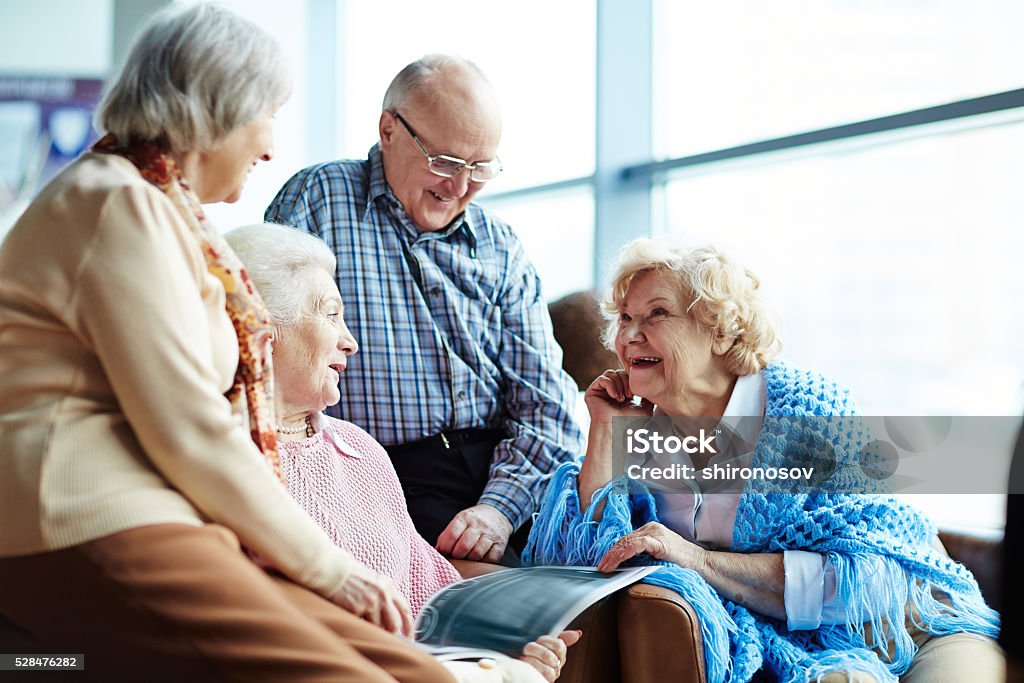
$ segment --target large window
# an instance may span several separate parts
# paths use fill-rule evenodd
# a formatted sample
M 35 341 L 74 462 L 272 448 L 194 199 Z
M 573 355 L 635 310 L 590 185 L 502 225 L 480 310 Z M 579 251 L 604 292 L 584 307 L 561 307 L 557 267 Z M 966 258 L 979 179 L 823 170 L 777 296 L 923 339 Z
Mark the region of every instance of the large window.
M 877 145 L 853 150 L 843 143 L 807 156 L 746 168 L 707 169 L 671 180 L 665 189 L 666 230 L 694 243 L 714 243 L 727 247 L 762 278 L 766 294 L 783 321 L 784 355 L 796 363 L 828 372 L 856 389 L 862 409 L 869 414 L 1003 415 L 1020 411 L 1024 373 L 1018 340 L 1024 335 L 1024 315 L 1018 303 L 1024 288 L 1024 272 L 1017 264 L 1024 247 L 1024 231 L 1016 228 L 1020 206 L 1016 188 L 1024 174 L 1024 123 L 931 136 L 888 145 L 881 135 Z
M 1024 5 L 1016 0 L 826 0 L 800 0 L 766 3 L 735 0 L 702 3 L 661 0 L 655 4 L 657 33 L 654 65 L 659 84 L 656 95 L 663 104 L 659 109 L 657 148 L 664 156 L 676 157 L 1018 88 L 1024 82 L 1019 65 L 1024 61 L 1024 43 L 1020 39 Z

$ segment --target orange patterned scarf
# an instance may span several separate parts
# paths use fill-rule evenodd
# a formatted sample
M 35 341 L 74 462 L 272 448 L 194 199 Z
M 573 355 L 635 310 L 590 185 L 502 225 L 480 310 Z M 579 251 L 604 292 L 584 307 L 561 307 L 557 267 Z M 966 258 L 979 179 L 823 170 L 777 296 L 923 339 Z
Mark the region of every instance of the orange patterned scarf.
M 238 258 L 220 234 L 208 224 L 198 198 L 174 160 L 158 147 L 150 143 L 120 144 L 114 135 L 108 134 L 95 144 L 92 151 L 119 155 L 132 162 L 139 170 L 143 178 L 166 194 L 201 246 L 209 272 L 220 280 L 226 292 L 226 309 L 237 334 L 240 357 L 232 387 L 226 394 L 235 413 L 248 418 L 251 437 L 269 461 L 276 476 L 283 482 L 278 456 L 276 436 L 273 426 L 273 376 L 270 352 L 271 325 L 265 306 Z

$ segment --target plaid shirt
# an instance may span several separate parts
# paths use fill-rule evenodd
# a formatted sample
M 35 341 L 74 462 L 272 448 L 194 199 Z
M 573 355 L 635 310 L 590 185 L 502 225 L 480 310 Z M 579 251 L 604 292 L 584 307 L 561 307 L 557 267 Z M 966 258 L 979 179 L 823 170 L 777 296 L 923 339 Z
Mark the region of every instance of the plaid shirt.
M 341 379 L 341 401 L 332 413 L 364 428 L 385 445 L 409 443 L 447 430 L 503 427 L 510 436 L 495 448 L 488 483 L 480 500 L 503 512 L 517 529 L 536 508 L 547 477 L 560 463 L 574 458 L 582 450 L 582 434 L 572 415 L 576 387 L 561 369 L 561 351 L 553 338 L 550 320 L 537 275 L 512 229 L 473 204 L 444 231 L 422 232 L 415 227 L 386 182 L 379 146 L 373 146 L 366 161 L 351 160 L 324 163 L 300 171 L 285 184 L 266 212 L 265 220 L 303 228 L 323 238 L 338 256 L 338 283 L 346 308 L 345 318 L 360 347 Z

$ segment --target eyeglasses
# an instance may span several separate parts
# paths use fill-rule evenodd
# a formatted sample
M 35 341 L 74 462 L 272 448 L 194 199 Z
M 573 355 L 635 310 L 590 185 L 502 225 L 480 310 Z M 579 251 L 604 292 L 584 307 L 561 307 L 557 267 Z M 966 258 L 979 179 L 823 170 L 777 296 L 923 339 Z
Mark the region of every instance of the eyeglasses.
M 426 149 L 414 131 L 405 119 L 396 111 L 390 112 L 401 122 L 428 161 L 428 168 L 435 175 L 448 178 L 456 176 L 464 170 L 469 170 L 471 181 L 481 183 L 486 182 L 496 177 L 503 169 L 500 159 L 496 157 L 492 161 L 471 163 L 459 158 L 443 154 L 432 155 Z

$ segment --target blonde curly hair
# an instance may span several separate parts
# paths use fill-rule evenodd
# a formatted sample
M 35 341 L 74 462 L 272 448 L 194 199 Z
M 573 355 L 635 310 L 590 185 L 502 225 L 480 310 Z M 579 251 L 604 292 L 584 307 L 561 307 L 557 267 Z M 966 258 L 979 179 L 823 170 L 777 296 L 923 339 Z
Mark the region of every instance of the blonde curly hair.
M 602 309 L 608 323 L 604 337 L 605 346 L 613 350 L 622 303 L 634 279 L 640 274 L 653 271 L 672 274 L 677 280 L 683 301 L 690 301 L 687 311 L 701 325 L 717 337 L 730 337 L 735 340 L 724 356 L 728 370 L 739 377 L 761 371 L 781 349 L 775 323 L 759 294 L 760 280 L 750 271 L 743 268 L 717 248 L 710 246 L 688 249 L 673 248 L 658 240 L 639 238 L 626 245 L 621 251 L 612 278 L 610 291 L 602 302 Z

